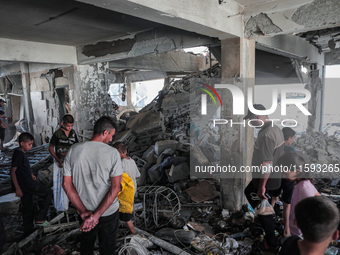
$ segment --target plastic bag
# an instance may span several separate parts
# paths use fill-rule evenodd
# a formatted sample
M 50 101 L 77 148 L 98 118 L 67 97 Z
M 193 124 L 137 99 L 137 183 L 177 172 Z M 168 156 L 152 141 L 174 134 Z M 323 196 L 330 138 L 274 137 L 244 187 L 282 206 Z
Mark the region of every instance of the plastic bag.
M 260 215 L 268 215 L 275 214 L 274 208 L 271 205 L 268 201 L 269 200 L 263 199 L 257 208 L 257 214 Z

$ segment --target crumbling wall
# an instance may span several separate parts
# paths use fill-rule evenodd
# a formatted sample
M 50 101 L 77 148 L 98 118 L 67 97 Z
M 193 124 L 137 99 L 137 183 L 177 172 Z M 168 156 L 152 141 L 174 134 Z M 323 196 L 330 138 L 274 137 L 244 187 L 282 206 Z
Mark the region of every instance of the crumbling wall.
M 306 163 L 313 164 L 339 164 L 340 160 L 340 138 L 336 136 L 329 136 L 320 132 L 311 132 L 313 133 L 304 134 L 299 137 L 295 141 L 292 146 L 296 148 L 298 151 L 302 151 L 309 161 Z
M 30 65 L 30 94 L 32 102 L 34 121 L 34 126 L 33 126 L 35 141 L 37 145 L 48 143 L 53 134 L 59 126 L 62 116 L 60 109 L 66 105 L 61 105 L 56 90 L 60 88 L 67 88 L 69 103 L 66 107 L 65 112 L 70 113 L 75 116 L 75 129 L 80 133 L 84 130 L 91 130 L 95 121 L 103 115 L 113 115 L 112 103 L 107 93 L 109 85 L 106 78 L 108 71 L 108 63 L 97 63 L 99 64 L 75 66 Z
M 95 121 L 104 115 L 113 115 L 112 101 L 108 95 L 109 84 L 106 77 L 109 72 L 108 63 L 95 63 L 97 64 L 85 65 L 80 65 L 75 67 L 74 78 L 74 90 L 71 90 L 74 95 L 72 95 L 72 108 L 76 109 L 75 116 L 78 127 L 78 131 L 83 130 L 89 130 L 93 128 Z

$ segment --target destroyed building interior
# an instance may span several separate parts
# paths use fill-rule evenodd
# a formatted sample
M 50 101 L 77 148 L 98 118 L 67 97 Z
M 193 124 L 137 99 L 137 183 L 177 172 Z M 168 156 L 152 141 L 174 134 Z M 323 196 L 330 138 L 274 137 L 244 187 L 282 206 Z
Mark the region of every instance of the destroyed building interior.
M 141 176 L 137 181 L 132 220 L 138 234 L 130 236 L 124 224 L 119 224 L 116 254 L 254 254 L 254 243 L 264 240 L 264 229 L 256 222 L 257 212 L 247 201 L 244 190 L 252 178 L 250 172 L 226 178 L 217 173 L 195 174 L 194 165 L 247 166 L 251 165 L 257 131 L 253 126 L 241 124 L 250 104 L 263 104 L 267 107 L 287 108 L 287 115 L 273 118 L 279 127 L 289 126 L 294 121 L 296 134 L 293 146 L 303 157 L 309 165 L 314 167 L 333 166 L 339 170 L 340 156 L 340 121 L 339 100 L 331 103 L 326 94 L 326 68 L 340 65 L 340 0 L 170 0 L 49 0 L 0 0 L 0 99 L 4 101 L 3 112 L 6 125 L 4 148 L 0 154 L 0 212 L 3 225 L 1 236 L 5 236 L 2 254 L 80 254 L 80 217 L 72 203 L 66 212 L 57 211 L 51 202 L 48 212 L 49 226 L 35 227 L 32 234 L 24 236 L 21 198 L 16 196 L 10 175 L 14 150 L 19 146 L 18 138 L 21 133 L 28 132 L 34 136 L 34 146 L 27 154 L 32 172 L 37 176 L 38 181 L 53 188 L 53 158 L 48 149 L 53 134 L 58 129 L 65 113 L 74 116 L 74 129 L 81 143 L 91 139 L 94 125 L 101 116 L 110 116 L 116 120 L 118 127 L 110 145 L 118 141 L 125 143 L 129 157 L 135 161 Z M 340 184 L 337 170 L 321 178 L 314 177 L 314 185 L 320 194 L 329 198 L 340 207 Z M 274 205 L 276 234 L 279 239 L 284 237 L 283 209 L 280 200 Z M 299 93 L 291 94 L 289 88 L 308 91 L 311 97 L 299 106 L 286 104 L 288 100 L 306 98 Z M 243 94 L 242 113 L 236 113 L 236 92 Z M 337 254 L 340 248 L 337 241 L 328 247 L 327 254 Z M 333 120 L 326 114 L 326 103 L 336 108 Z M 333 94 L 339 95 L 339 85 L 333 78 L 335 84 Z M 41 201 L 36 198 L 33 205 L 37 211 Z M 95 243 L 95 254 L 99 254 L 98 242 Z M 311 115 L 301 114 L 301 109 L 307 110 Z M 265 97 L 270 99 L 268 105 L 263 101 Z M 222 84 L 230 84 L 228 90 Z

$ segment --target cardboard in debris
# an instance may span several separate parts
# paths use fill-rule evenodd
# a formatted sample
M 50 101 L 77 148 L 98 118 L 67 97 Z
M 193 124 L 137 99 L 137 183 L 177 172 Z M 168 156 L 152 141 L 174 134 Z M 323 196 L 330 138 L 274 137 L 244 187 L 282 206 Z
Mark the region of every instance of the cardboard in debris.
M 216 189 L 214 185 L 209 181 L 205 180 L 200 182 L 195 186 L 185 190 L 188 195 L 190 196 L 191 200 L 197 203 L 203 202 L 214 198 L 220 194 Z

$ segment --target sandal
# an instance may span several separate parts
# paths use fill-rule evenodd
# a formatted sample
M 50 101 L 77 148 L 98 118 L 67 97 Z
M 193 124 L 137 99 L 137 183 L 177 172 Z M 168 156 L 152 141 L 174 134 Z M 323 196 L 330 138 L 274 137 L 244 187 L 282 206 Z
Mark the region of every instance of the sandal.
M 45 227 L 50 226 L 50 224 L 46 219 L 44 222 L 38 223 L 36 221 L 36 225 L 40 227 Z

